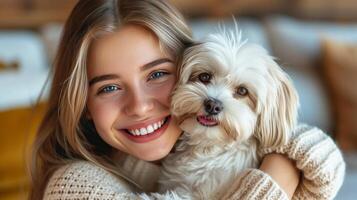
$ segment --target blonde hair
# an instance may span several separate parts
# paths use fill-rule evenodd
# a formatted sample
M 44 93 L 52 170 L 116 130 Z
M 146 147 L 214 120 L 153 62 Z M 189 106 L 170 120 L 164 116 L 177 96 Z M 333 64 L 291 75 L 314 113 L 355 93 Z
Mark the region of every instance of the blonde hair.
M 53 172 L 61 166 L 76 159 L 89 161 L 114 173 L 125 178 L 129 181 L 131 180 L 116 169 L 109 156 L 113 149 L 99 137 L 92 123 L 86 119 L 86 104 L 88 85 L 86 64 L 87 54 L 91 41 L 102 34 L 113 33 L 125 24 L 136 24 L 151 30 L 158 38 L 163 51 L 178 59 L 186 46 L 192 43 L 191 32 L 180 13 L 165 0 L 80 0 L 73 10 L 66 23 L 54 65 L 52 83 L 47 110 L 34 141 L 30 166 L 29 165 L 32 182 L 29 199 L 42 199 L 46 184 Z

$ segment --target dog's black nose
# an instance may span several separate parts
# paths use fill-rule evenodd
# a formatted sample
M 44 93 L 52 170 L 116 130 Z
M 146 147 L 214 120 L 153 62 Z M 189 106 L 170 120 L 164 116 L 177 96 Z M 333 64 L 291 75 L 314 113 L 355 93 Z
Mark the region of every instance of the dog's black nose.
M 215 115 L 219 114 L 223 109 L 223 107 L 222 102 L 214 98 L 209 98 L 204 101 L 204 106 L 205 110 L 208 114 Z

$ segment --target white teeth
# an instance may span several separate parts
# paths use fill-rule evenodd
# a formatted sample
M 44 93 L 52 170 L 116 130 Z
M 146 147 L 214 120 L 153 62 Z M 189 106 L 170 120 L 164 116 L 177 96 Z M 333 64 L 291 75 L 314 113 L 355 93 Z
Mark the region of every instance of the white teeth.
M 139 129 L 132 129 L 128 130 L 132 135 L 136 135 L 137 136 L 149 134 L 160 128 L 164 124 L 164 120 L 161 120 L 161 121 L 151 124 L 146 127 L 143 127 Z
M 154 132 L 154 127 L 153 129 L 152 125 L 149 125 L 147 128 L 147 133 L 151 133 Z
M 136 128 L 134 136 L 135 135 L 140 135 L 140 131 L 137 129 Z
M 140 135 L 146 135 L 147 133 L 147 129 L 145 128 L 140 128 Z

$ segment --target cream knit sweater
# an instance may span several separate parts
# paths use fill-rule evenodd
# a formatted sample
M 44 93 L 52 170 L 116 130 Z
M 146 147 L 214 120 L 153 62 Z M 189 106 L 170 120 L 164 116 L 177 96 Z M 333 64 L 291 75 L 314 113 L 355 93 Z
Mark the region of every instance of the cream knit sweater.
M 289 144 L 276 150 L 268 149 L 263 150 L 267 153 L 275 152 L 284 154 L 296 162 L 296 166 L 302 171 L 303 176 L 295 193 L 292 199 L 333 199 L 341 186 L 344 178 L 345 166 L 341 153 L 332 140 L 319 129 L 302 125 L 295 130 L 294 135 Z M 48 183 L 44 195 L 44 199 L 54 200 L 75 199 L 140 199 L 136 192 L 136 188 L 125 180 L 117 177 L 101 168 L 87 161 L 77 161 L 60 168 L 53 174 Z M 227 188 L 227 192 L 223 199 L 288 199 L 287 196 L 271 177 L 258 169 L 248 169 L 244 171 L 231 188 Z M 127 171 L 133 180 L 143 188 L 143 192 L 151 192 L 155 189 L 157 180 L 159 173 L 159 167 L 151 163 L 145 162 L 128 156 L 123 160 L 121 160 L 122 168 Z

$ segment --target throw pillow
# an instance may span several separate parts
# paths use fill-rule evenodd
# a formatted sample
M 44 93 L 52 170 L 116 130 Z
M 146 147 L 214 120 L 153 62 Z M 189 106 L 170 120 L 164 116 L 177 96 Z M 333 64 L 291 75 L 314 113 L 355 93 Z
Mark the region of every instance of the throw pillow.
M 334 107 L 336 123 L 336 139 L 343 150 L 348 151 L 357 150 L 357 76 L 357 43 L 355 44 L 344 43 L 327 39 L 322 41 L 323 59 L 323 69 L 327 84 L 330 90 L 331 97 Z

